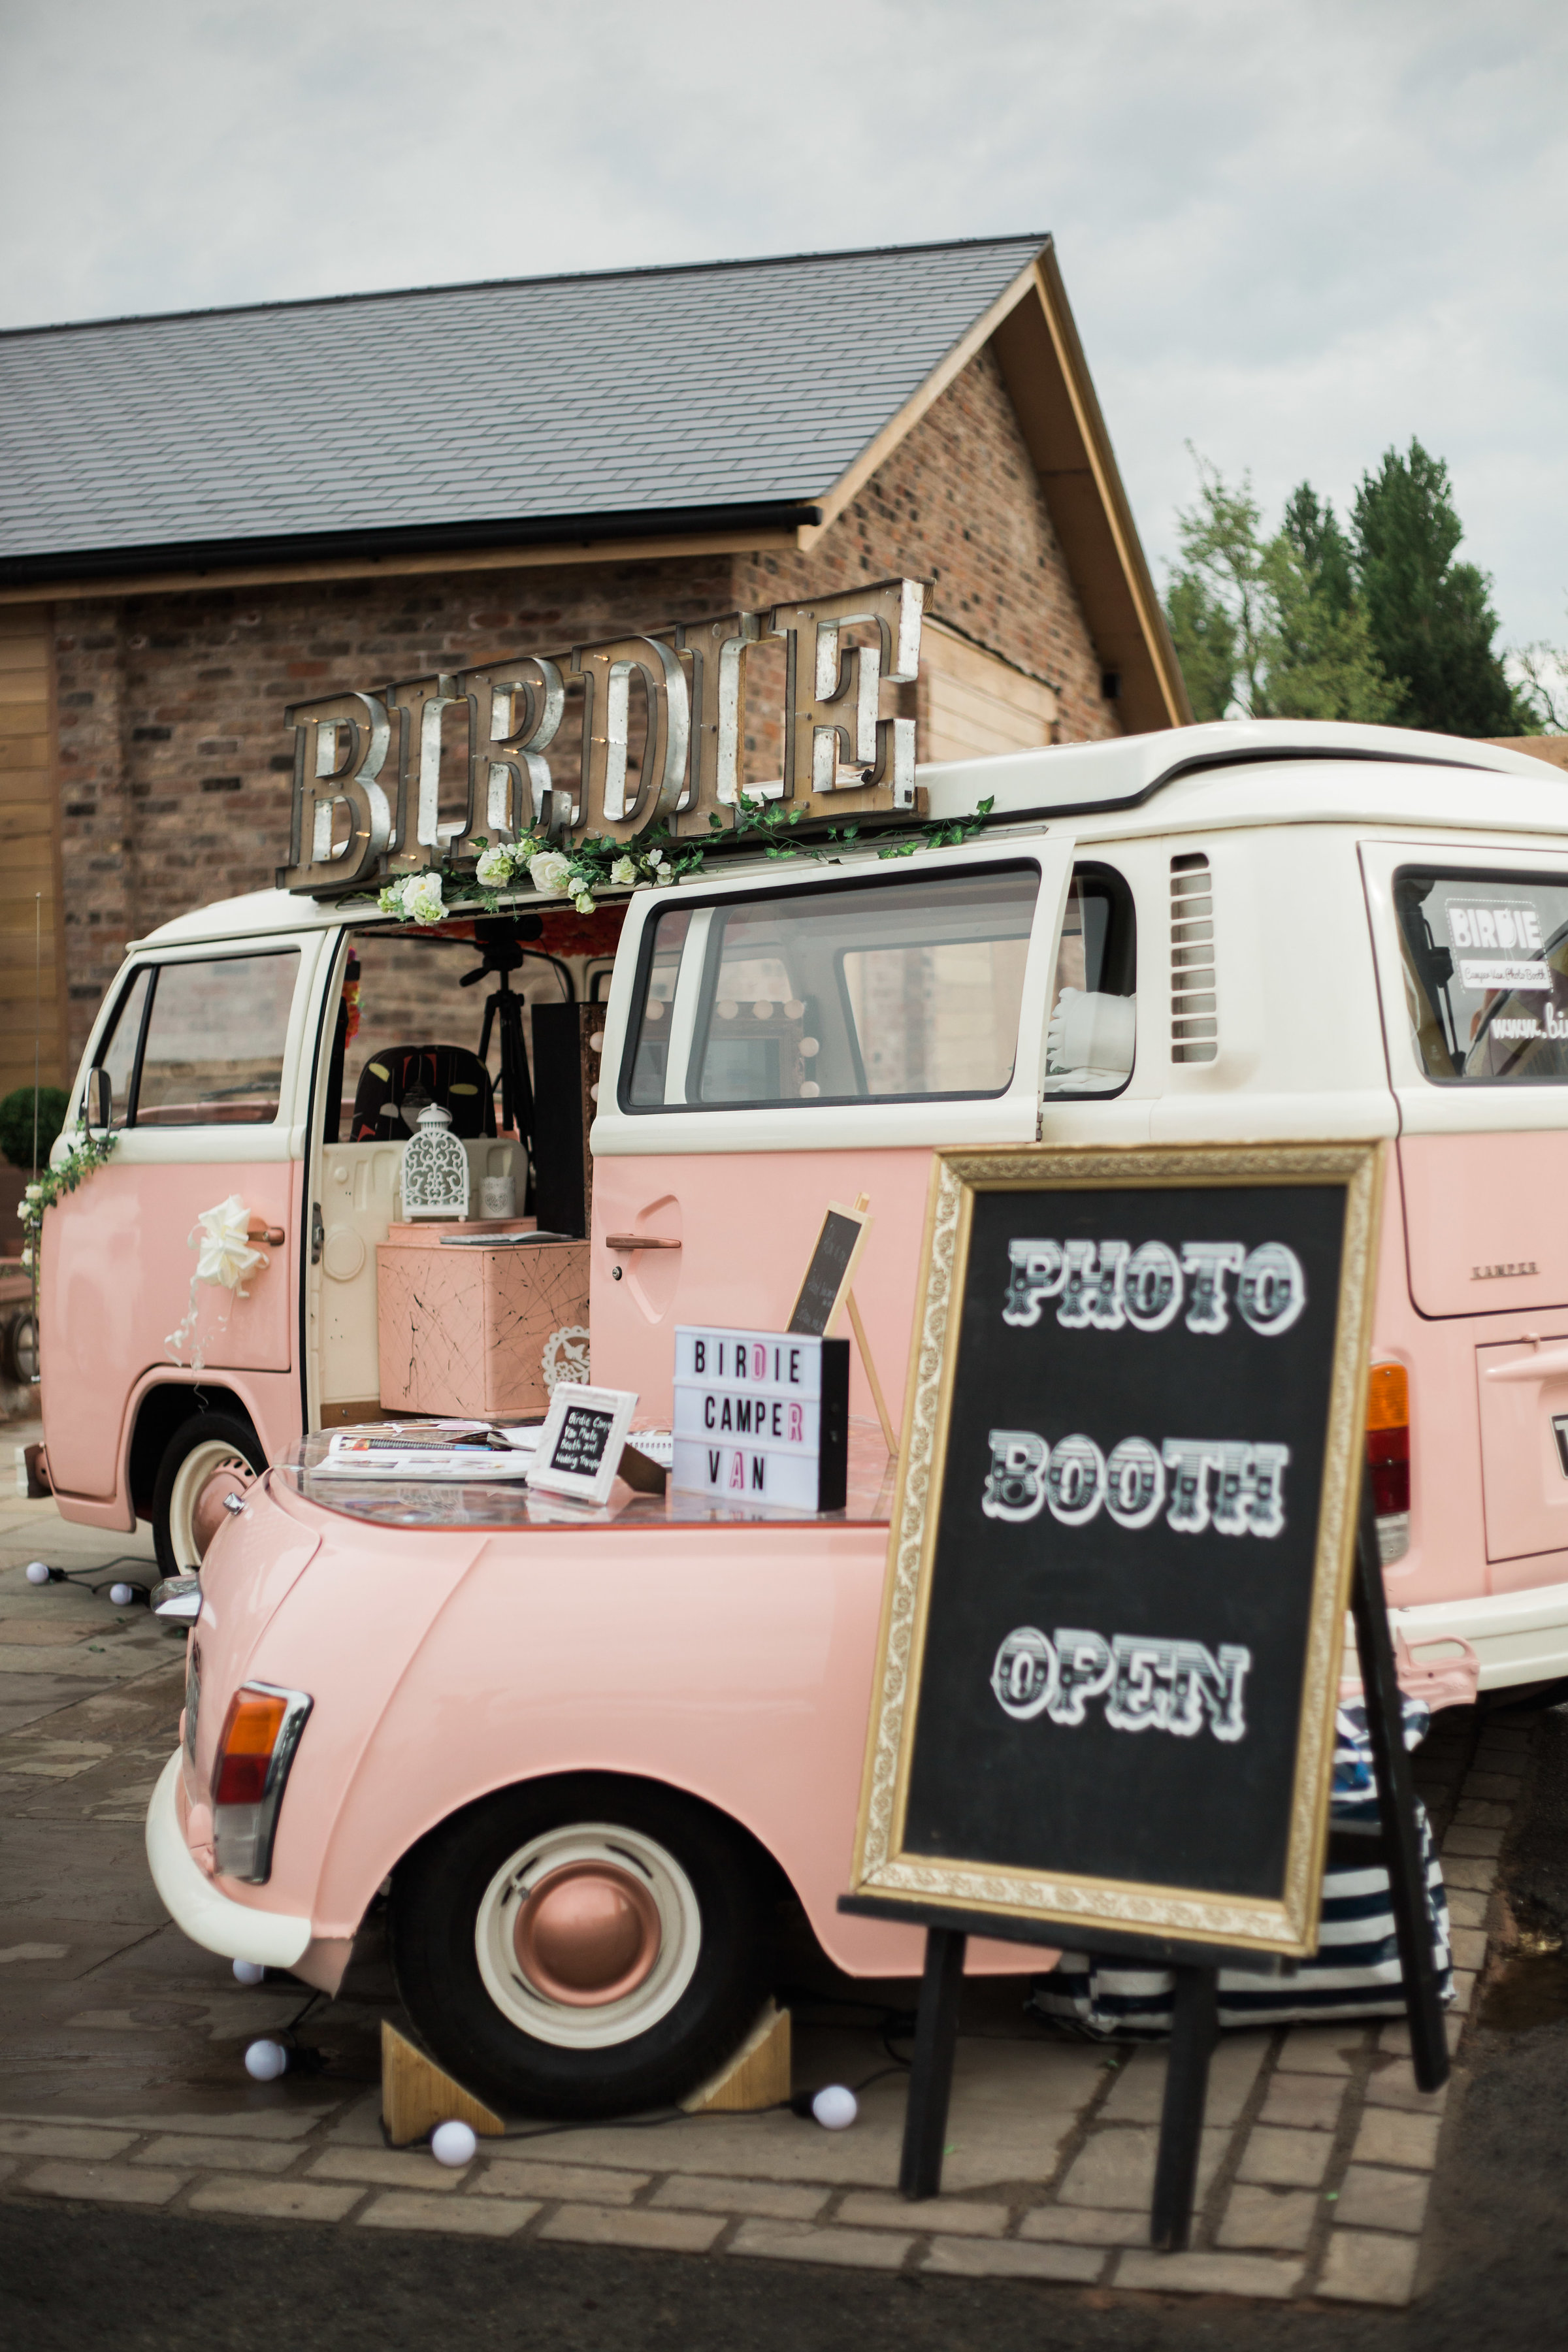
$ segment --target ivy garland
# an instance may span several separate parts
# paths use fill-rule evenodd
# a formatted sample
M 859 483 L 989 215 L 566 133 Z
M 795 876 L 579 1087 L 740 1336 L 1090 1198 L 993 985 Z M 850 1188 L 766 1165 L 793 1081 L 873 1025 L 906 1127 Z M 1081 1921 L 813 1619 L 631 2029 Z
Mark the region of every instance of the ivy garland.
M 45 1211 L 79 1187 L 85 1179 L 111 1157 L 120 1139 L 116 1131 L 109 1131 L 100 1136 L 79 1125 L 64 1160 L 46 1169 L 39 1177 L 26 1187 L 17 1213 L 23 1223 L 24 1241 L 22 1262 L 25 1267 L 34 1268 Z
M 705 867 L 708 844 L 677 843 L 662 822 L 629 845 L 606 836 L 587 839 L 568 852 L 552 847 L 543 834 L 531 834 L 513 843 L 490 845 L 486 836 L 475 836 L 479 855 L 473 886 L 458 884 L 454 898 L 444 898 L 444 878 L 438 871 L 426 870 L 384 886 L 375 902 L 380 912 L 427 928 L 472 905 L 491 915 L 500 910 L 500 893 L 528 882 L 540 898 L 567 898 L 580 916 L 596 912 L 599 894 L 608 889 L 669 887 L 689 879 Z M 830 829 L 824 837 L 803 842 L 793 837 L 803 810 L 746 797 L 734 807 L 732 826 L 715 813 L 709 820 L 714 833 L 730 840 L 757 835 L 768 858 L 807 856 L 822 861 L 857 845 L 863 828 L 856 822 Z M 955 846 L 974 836 L 994 807 L 994 797 L 986 797 L 967 818 L 929 821 L 889 839 L 877 852 L 880 859 L 910 856 L 919 849 Z

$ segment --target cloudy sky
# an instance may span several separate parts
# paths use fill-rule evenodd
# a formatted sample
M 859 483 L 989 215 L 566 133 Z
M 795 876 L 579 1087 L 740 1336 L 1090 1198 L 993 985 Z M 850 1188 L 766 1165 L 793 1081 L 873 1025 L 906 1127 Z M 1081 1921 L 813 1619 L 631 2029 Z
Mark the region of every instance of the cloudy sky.
M 0 0 L 0 84 L 7 93 L 0 171 L 0 326 L 483 278 L 1050 229 L 1145 542 L 1158 570 L 1193 480 L 1188 441 L 1233 475 L 1248 468 L 1268 509 L 1304 475 L 1342 504 L 1363 469 L 1413 433 L 1451 463 L 1469 555 L 1492 573 L 1506 640 L 1568 639 L 1568 345 L 1563 249 L 1568 216 L 1568 7 L 1539 0 L 792 0 L 777 8 L 718 0 Z

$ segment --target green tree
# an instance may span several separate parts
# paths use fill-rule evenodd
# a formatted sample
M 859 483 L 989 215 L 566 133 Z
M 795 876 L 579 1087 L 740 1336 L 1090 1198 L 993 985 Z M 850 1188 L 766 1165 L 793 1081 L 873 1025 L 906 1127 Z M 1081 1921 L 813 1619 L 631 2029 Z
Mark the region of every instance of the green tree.
M 1489 602 L 1491 582 L 1478 567 L 1453 560 L 1464 532 L 1452 501 L 1447 467 L 1412 438 L 1407 457 L 1389 447 L 1376 473 L 1365 475 L 1353 502 L 1357 569 L 1371 638 L 1386 676 L 1403 681 L 1400 723 L 1471 738 L 1527 731 L 1493 642 L 1500 624 Z
M 1199 474 L 1199 500 L 1177 516 L 1182 562 L 1172 572 L 1166 598 L 1167 618 L 1198 719 L 1227 715 L 1331 719 L 1378 723 L 1395 717 L 1400 697 L 1382 673 L 1357 594 L 1352 548 L 1333 512 L 1305 483 L 1291 496 L 1279 533 L 1265 541 L 1259 509 L 1247 477 L 1234 489 L 1215 467 L 1194 453 Z
M 1262 572 L 1274 606 L 1264 695 L 1254 705 L 1254 715 L 1378 723 L 1396 720 L 1403 695 L 1384 676 L 1371 638 L 1367 617 L 1356 596 L 1351 547 L 1328 501 L 1321 506 L 1310 484 L 1303 482 L 1287 504 L 1281 529 L 1263 552 Z

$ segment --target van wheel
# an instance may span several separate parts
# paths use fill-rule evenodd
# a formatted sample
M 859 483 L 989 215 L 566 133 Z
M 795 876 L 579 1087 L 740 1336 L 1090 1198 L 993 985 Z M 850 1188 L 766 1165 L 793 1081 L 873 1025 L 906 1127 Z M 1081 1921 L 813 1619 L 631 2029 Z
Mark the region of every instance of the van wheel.
M 0 1363 L 6 1380 L 23 1385 L 31 1385 L 37 1378 L 38 1367 L 37 1325 L 32 1307 L 23 1307 L 12 1315 L 0 1336 Z
M 250 1423 L 234 1414 L 207 1412 L 193 1416 L 178 1427 L 164 1451 L 154 1485 L 153 1527 L 157 1560 L 164 1577 L 195 1571 L 224 1519 L 224 1496 L 247 1488 L 266 1467 L 266 1455 Z
M 675 2101 L 736 2049 L 756 2013 L 765 1959 L 760 1869 L 743 1840 L 719 1819 L 670 1790 L 586 1773 L 498 1792 L 430 1832 L 395 1869 L 392 1893 L 389 1943 L 397 1986 L 418 2032 L 456 2079 L 500 2108 L 560 2118 L 605 2116 Z

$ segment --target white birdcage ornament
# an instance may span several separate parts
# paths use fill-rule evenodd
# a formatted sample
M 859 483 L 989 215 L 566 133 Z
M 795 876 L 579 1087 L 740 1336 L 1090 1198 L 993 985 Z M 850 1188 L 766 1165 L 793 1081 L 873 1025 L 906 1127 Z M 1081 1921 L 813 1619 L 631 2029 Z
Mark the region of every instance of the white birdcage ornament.
M 419 1114 L 416 1131 L 405 1148 L 402 1172 L 403 1206 L 405 1218 L 467 1219 L 468 1213 L 470 1178 L 468 1160 L 461 1140 L 451 1132 L 451 1113 L 433 1102 Z

